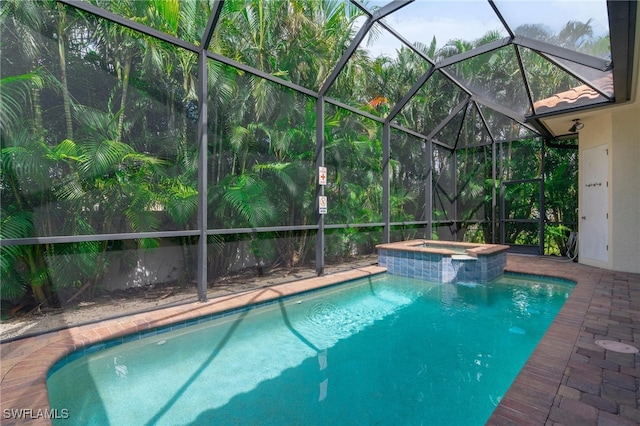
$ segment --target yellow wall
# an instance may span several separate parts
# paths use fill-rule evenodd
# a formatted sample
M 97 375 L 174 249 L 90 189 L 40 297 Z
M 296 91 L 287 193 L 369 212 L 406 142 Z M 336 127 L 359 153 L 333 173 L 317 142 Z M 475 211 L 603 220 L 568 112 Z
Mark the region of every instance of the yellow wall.
M 608 223 L 608 261 L 604 262 L 580 257 L 581 263 L 613 270 L 640 273 L 640 103 L 636 102 L 628 105 L 601 111 L 599 114 L 590 116 L 582 120 L 586 124 L 579 136 L 580 152 L 601 145 L 607 145 L 608 151 L 609 188 L 608 203 L 609 218 Z M 581 163 L 579 171 L 581 175 L 586 171 Z M 582 210 L 582 200 L 579 194 L 579 205 Z
M 640 108 L 636 104 L 635 108 L 623 109 L 612 114 L 612 149 L 610 153 L 611 174 L 610 197 L 610 225 L 611 269 L 616 270 L 640 273 Z
M 608 262 L 600 262 L 589 259 L 580 259 L 581 263 L 619 271 L 640 273 L 640 8 L 638 8 L 637 30 L 635 44 L 635 61 L 633 69 L 633 87 L 630 101 L 625 104 L 607 109 L 595 110 L 584 115 L 581 119 L 585 126 L 579 135 L 579 147 L 580 153 L 587 149 L 606 144 L 609 150 L 608 161 L 609 174 L 608 227 Z M 579 174 L 584 173 L 584 168 L 580 163 Z M 579 208 L 582 208 L 582 200 L 579 195 Z

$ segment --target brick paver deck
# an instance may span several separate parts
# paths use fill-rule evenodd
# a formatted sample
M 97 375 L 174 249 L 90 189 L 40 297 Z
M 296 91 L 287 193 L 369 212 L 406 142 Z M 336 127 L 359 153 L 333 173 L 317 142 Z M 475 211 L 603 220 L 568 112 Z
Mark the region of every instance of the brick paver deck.
M 577 282 L 576 288 L 489 420 L 491 425 L 551 425 L 555 424 L 578 425 L 640 425 L 640 355 L 618 353 L 598 347 L 594 342 L 599 339 L 613 340 L 640 347 L 640 275 L 609 271 L 569 262 L 540 257 L 508 255 L 507 270 L 511 271 L 568 278 Z M 46 372 L 61 357 L 85 345 L 132 333 L 301 291 L 380 272 L 382 268 L 368 267 L 337 274 L 245 292 L 239 295 L 220 297 L 205 303 L 193 303 L 25 338 L 0 345 L 0 420 L 2 424 L 51 424 L 47 419 L 10 420 L 11 409 L 31 409 L 32 417 L 49 407 L 46 385 Z
M 640 425 L 640 355 L 619 353 L 604 349 L 595 344 L 596 340 L 614 340 L 640 348 L 640 275 L 605 270 L 549 258 L 509 255 L 507 270 L 568 278 L 577 282 L 576 287 L 488 422 L 492 425 Z

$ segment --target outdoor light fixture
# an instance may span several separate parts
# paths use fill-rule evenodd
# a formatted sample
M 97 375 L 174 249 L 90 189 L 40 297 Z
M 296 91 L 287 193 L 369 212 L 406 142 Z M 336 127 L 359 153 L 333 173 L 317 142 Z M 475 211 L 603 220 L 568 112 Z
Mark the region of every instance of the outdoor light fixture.
M 579 119 L 574 119 L 572 120 L 574 123 L 569 130 L 570 133 L 574 133 L 580 130 L 584 127 L 584 124 L 579 121 Z

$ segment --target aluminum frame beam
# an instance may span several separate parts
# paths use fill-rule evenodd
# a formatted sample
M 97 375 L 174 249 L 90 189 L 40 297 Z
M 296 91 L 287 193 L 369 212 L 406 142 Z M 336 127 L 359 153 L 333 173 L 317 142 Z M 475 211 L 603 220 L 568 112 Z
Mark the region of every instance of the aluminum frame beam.
M 612 60 L 615 65 L 614 74 L 614 95 L 616 104 L 630 101 L 633 89 L 633 67 L 635 60 L 635 55 L 639 54 L 640 52 L 635 52 L 635 44 L 638 9 L 638 3 L 636 0 L 630 1 L 607 0 L 607 6 L 608 10 Z
M 208 49 L 209 45 L 218 22 L 222 11 L 222 7 L 224 3 L 224 0 L 215 0 L 212 7 L 212 11 L 202 36 L 201 41 L 201 45 L 203 49 Z
M 325 248 L 325 234 L 324 229 L 325 225 L 324 214 L 319 214 L 319 196 L 325 196 L 325 186 L 319 184 L 318 173 L 320 167 L 325 167 L 325 148 L 324 133 L 325 121 L 324 117 L 325 111 L 325 103 L 322 96 L 316 100 L 316 160 L 316 199 L 315 206 L 316 210 L 318 231 L 316 237 L 316 274 L 319 276 L 324 275 L 325 260 L 324 256 Z
M 192 43 L 187 42 L 179 38 L 140 23 L 131 20 L 81 0 L 56 0 L 56 1 L 99 17 L 105 19 L 133 30 L 183 48 L 192 52 L 198 54 L 202 48 Z
M 551 113 L 522 117 L 505 108 L 471 92 L 442 68 L 472 57 L 512 44 L 532 49 L 567 72 L 572 73 L 544 54 L 550 55 L 603 71 L 611 69 L 611 62 L 521 36 L 514 35 L 492 0 L 488 1 L 511 36 L 434 64 L 417 50 L 412 50 L 433 65 L 384 119 L 339 102 L 324 97 L 373 24 L 414 0 L 396 0 L 372 13 L 366 12 L 369 18 L 337 65 L 321 89 L 317 92 L 206 50 L 221 14 L 224 0 L 216 0 L 199 46 L 80 0 L 57 0 L 58 2 L 94 15 L 143 34 L 158 39 L 199 55 L 199 78 L 200 108 L 198 129 L 199 159 L 201 172 L 198 177 L 199 195 L 198 230 L 188 230 L 88 235 L 50 236 L 0 240 L 0 246 L 35 244 L 49 244 L 90 241 L 125 240 L 144 238 L 168 238 L 186 236 L 199 236 L 199 246 L 203 249 L 198 258 L 201 265 L 206 265 L 206 236 L 211 235 L 263 232 L 286 230 L 318 230 L 320 237 L 324 237 L 324 222 L 319 220 L 318 225 L 268 227 L 256 229 L 249 228 L 229 229 L 207 229 L 207 174 L 207 136 L 206 132 L 207 108 L 207 59 L 215 60 L 316 99 L 316 111 L 321 111 L 316 128 L 317 162 L 324 161 L 324 107 L 327 102 L 383 124 L 383 144 L 390 144 L 390 129 L 394 128 L 424 140 L 428 147 L 427 154 L 432 155 L 433 143 L 450 149 L 447 145 L 432 141 L 426 136 L 391 122 L 411 98 L 433 74 L 437 69 L 471 97 L 457 105 L 467 105 L 469 101 L 484 105 L 508 117 L 535 132 L 549 135 L 548 131 L 538 120 L 545 117 L 588 109 L 593 109 L 595 105 L 566 109 Z M 614 71 L 615 102 L 625 102 L 630 99 L 634 50 L 635 27 L 637 12 L 637 1 L 607 1 L 611 34 L 613 62 L 617 65 Z M 326 225 L 327 230 L 350 227 L 367 228 L 384 227 L 388 233 L 391 223 L 388 211 L 383 223 Z M 498 145 L 481 111 L 476 103 L 477 109 L 491 138 L 494 152 Z M 394 30 L 382 22 L 378 22 L 411 49 L 412 45 Z M 198 278 L 199 292 L 206 289 L 206 272 Z M 382 157 L 388 172 L 390 145 Z M 427 186 L 431 188 L 431 164 L 426 165 L 429 177 Z M 454 117 L 450 116 L 439 125 L 441 129 Z M 496 180 L 496 157 L 494 153 L 492 161 Z M 387 200 L 383 203 L 388 210 L 389 187 L 386 188 Z M 425 205 L 430 206 L 432 199 L 430 190 Z M 364 8 L 359 2 L 352 1 L 357 7 Z M 429 216 L 429 228 L 434 223 Z
M 516 36 L 513 41 L 513 44 L 529 48 L 537 52 L 545 53 L 582 65 L 601 71 L 606 71 L 611 69 L 612 65 L 610 61 L 572 50 L 523 36 Z
M 197 215 L 199 234 L 197 259 L 197 279 L 198 299 L 202 302 L 207 301 L 207 268 L 201 265 L 207 265 L 208 249 L 206 231 L 208 227 L 208 134 L 208 63 L 206 53 L 202 49 L 198 59 L 198 97 L 199 101 L 198 124 L 198 144 L 199 148 L 198 169 L 198 210 Z
M 390 219 L 390 124 L 386 121 L 383 126 L 382 137 L 382 216 L 382 220 L 385 225 L 383 229 L 383 243 L 387 243 L 390 242 L 390 225 L 389 227 Z

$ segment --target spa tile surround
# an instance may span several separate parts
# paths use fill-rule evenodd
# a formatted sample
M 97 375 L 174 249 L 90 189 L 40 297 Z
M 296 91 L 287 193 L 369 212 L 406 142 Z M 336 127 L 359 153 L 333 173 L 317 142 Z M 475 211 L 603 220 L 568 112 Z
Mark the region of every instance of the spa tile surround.
M 389 274 L 424 280 L 449 283 L 469 281 L 478 282 L 488 282 L 502 274 L 506 264 L 508 246 L 504 245 L 445 242 L 430 240 L 412 240 L 400 242 L 377 245 L 379 265 L 387 268 Z M 465 253 L 461 254 L 462 249 Z

